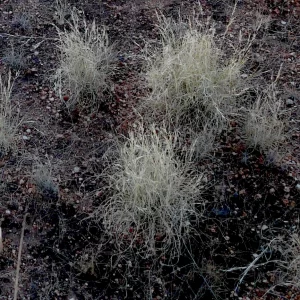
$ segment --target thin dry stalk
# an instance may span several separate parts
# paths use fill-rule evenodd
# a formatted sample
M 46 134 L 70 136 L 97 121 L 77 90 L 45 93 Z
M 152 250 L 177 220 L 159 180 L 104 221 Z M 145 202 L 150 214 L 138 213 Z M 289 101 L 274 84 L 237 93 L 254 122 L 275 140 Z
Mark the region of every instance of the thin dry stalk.
M 19 278 L 21 263 L 22 252 L 23 246 L 24 234 L 26 222 L 26 219 L 28 215 L 28 213 L 25 213 L 23 220 L 21 233 L 19 246 L 18 257 L 16 272 L 16 275 L 14 287 L 14 300 L 17 300 L 18 295 L 19 283 Z
M 15 113 L 13 103 L 12 105 L 11 97 L 13 85 L 14 82 L 11 76 L 11 72 L 9 70 L 8 75 L 8 79 L 5 81 L 3 77 L 0 74 L 0 129 L 1 127 L 0 134 L 0 150 L 2 154 L 6 154 L 11 151 L 15 149 L 17 133 L 18 128 L 21 122 L 17 114 Z
M 0 225 L 0 255 L 3 251 L 3 242 L 2 233 L 2 229 Z

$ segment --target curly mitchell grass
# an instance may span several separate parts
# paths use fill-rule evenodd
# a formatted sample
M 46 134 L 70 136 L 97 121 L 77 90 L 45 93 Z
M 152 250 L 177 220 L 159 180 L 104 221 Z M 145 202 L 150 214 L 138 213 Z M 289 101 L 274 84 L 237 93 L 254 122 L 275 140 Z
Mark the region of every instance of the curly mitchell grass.
M 186 159 L 178 159 L 174 149 L 177 142 L 177 136 L 168 134 L 165 130 L 158 131 L 153 126 L 148 133 L 143 128 L 135 132 L 131 132 L 125 144 L 120 147 L 117 160 L 113 161 L 110 170 L 106 173 L 110 194 L 104 205 L 98 209 L 107 232 L 115 241 L 121 251 L 133 248 L 137 248 L 139 254 L 146 257 L 160 253 L 169 253 L 174 257 L 180 256 L 183 244 L 187 242 L 193 231 L 193 223 L 197 221 L 201 214 L 203 203 L 201 196 L 202 175 L 194 172 L 191 163 Z
M 112 64 L 114 59 L 113 48 L 109 43 L 107 33 L 105 28 L 99 28 L 94 21 L 88 25 L 84 17 L 82 21 L 83 29 L 81 31 L 81 21 L 75 11 L 72 11 L 71 16 L 70 31 L 57 29 L 60 41 L 59 48 L 61 52 L 60 66 L 54 76 L 54 80 L 56 89 L 61 96 L 63 91 L 70 90 L 71 96 L 66 105 L 73 108 L 78 104 L 90 108 L 99 106 L 103 92 L 108 88 L 108 81 L 113 69 Z
M 243 60 L 238 53 L 227 59 L 215 42 L 215 36 L 211 33 L 204 33 L 204 31 L 193 29 L 193 25 L 166 20 L 163 16 L 160 21 L 160 30 L 162 38 L 162 52 L 153 54 L 153 58 L 148 58 L 149 64 L 147 67 L 148 71 L 146 77 L 148 84 L 152 91 L 142 106 L 145 108 L 145 115 L 149 115 L 149 111 L 154 112 L 155 118 L 160 117 L 175 127 L 187 125 L 194 130 L 199 130 L 208 119 L 217 127 L 222 126 L 228 114 L 232 113 L 236 104 L 235 97 L 242 89 L 242 83 L 240 79 L 240 71 L 244 64 Z M 149 117 L 153 120 L 153 115 Z

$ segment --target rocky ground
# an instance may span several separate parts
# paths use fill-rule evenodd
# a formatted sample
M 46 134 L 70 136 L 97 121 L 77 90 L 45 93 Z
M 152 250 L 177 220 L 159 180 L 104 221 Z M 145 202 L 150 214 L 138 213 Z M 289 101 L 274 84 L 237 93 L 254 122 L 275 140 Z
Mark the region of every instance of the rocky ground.
M 25 217 L 23 248 L 19 282 L 19 299 L 272 299 L 300 299 L 300 291 L 289 287 L 280 287 L 265 294 L 274 284 L 274 265 L 270 264 L 254 269 L 239 283 L 244 269 L 224 272 L 231 268 L 248 266 L 268 241 L 280 234 L 299 232 L 300 153 L 299 149 L 300 65 L 300 1 L 250 0 L 238 1 L 234 14 L 234 22 L 227 28 L 232 17 L 234 1 L 194 0 L 124 1 L 70 0 L 69 5 L 82 11 L 88 19 L 107 26 L 110 40 L 115 44 L 115 72 L 112 78 L 113 88 L 104 106 L 92 113 L 74 110 L 71 117 L 63 113 L 60 98 L 54 93 L 50 78 L 56 68 L 59 56 L 57 31 L 53 24 L 61 28 L 65 26 L 56 15 L 55 0 L 3 0 L 0 4 L 0 74 L 6 74 L 9 67 L 20 72 L 14 84 L 13 99 L 23 120 L 19 133 L 18 154 L 0 156 L 0 222 L 3 234 L 3 250 L 0 254 L 0 299 L 12 299 L 22 224 Z M 214 22 L 217 33 L 221 35 L 227 29 L 228 45 L 235 42 L 240 31 L 245 36 L 251 33 L 258 13 L 270 21 L 258 33 L 249 53 L 250 59 L 244 71 L 245 77 L 259 71 L 258 81 L 271 82 L 280 70 L 278 85 L 288 115 L 287 130 L 288 137 L 280 164 L 274 164 L 273 159 L 256 152 L 247 152 L 237 124 L 233 120 L 231 129 L 220 138 L 219 146 L 211 157 L 200 164 L 209 171 L 209 186 L 205 192 L 208 202 L 206 219 L 197 226 L 199 234 L 192 243 L 191 251 L 196 260 L 192 263 L 188 254 L 184 255 L 176 265 L 166 264 L 164 256 L 157 262 L 134 258 L 116 256 L 114 246 L 107 239 L 100 225 L 88 218 L 94 206 L 103 201 L 101 173 L 103 166 L 102 157 L 115 135 L 126 135 L 136 117 L 134 107 L 147 92 L 142 74 L 144 49 L 146 42 L 158 40 L 157 11 L 176 18 L 179 10 L 183 17 L 196 13 L 203 22 Z M 42 163 L 48 166 L 53 180 L 47 185 L 40 184 L 34 174 L 41 179 L 45 174 L 37 168 Z M 268 259 L 279 259 L 279 253 L 271 252 Z M 67 10 L 65 21 L 70 17 Z

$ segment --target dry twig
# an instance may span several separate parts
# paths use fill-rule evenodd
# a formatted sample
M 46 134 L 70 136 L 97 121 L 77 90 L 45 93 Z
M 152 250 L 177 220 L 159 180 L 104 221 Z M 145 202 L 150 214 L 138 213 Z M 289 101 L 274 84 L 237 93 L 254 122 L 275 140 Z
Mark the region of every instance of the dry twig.
M 16 275 L 14 289 L 14 300 L 17 300 L 18 292 L 19 274 L 20 273 L 21 259 L 23 244 L 24 236 L 24 232 L 26 223 L 26 219 L 28 215 L 28 213 L 25 213 L 22 225 L 21 235 L 20 240 L 18 256 L 17 267 L 16 271 Z

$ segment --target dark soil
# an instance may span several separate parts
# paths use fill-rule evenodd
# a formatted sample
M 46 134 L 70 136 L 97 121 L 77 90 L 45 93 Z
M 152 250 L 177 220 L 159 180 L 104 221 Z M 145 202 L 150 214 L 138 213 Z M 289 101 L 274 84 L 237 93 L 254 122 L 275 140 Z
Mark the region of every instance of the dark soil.
M 246 148 L 237 124 L 221 137 L 213 158 L 200 162 L 198 167 L 209 170 L 208 185 L 204 195 L 207 200 L 204 222 L 195 225 L 195 234 L 178 261 L 162 254 L 157 260 L 141 258 L 137 254 L 139 247 L 131 254 L 116 255 L 116 245 L 110 242 L 99 222 L 89 217 L 94 207 L 105 198 L 104 183 L 99 175 L 105 166 L 102 157 L 116 136 L 126 135 L 136 117 L 134 107 L 148 91 L 143 80 L 143 52 L 146 42 L 158 40 L 156 10 L 177 19 L 179 10 L 184 19 L 195 11 L 203 22 L 210 18 L 216 22 L 217 32 L 222 33 L 228 24 L 234 1 L 193 0 L 111 1 L 68 1 L 72 5 L 83 11 L 89 21 L 94 20 L 108 27 L 109 37 L 117 49 L 115 59 L 116 71 L 112 79 L 115 88 L 107 94 L 107 102 L 93 114 L 76 108 L 70 116 L 61 110 L 61 101 L 52 90 L 50 77 L 58 63 L 57 35 L 53 19 L 55 0 L 3 0 L 0 4 L 0 72 L 5 75 L 10 65 L 6 57 L 12 46 L 20 51 L 24 60 L 20 66 L 20 73 L 15 83 L 13 98 L 26 122 L 22 126 L 19 137 L 28 136 L 19 143 L 19 153 L 0 157 L 0 210 L 4 249 L 0 256 L 0 299 L 11 299 L 23 218 L 27 212 L 19 286 L 19 299 L 268 299 L 300 299 L 300 291 L 290 288 L 278 288 L 272 293 L 265 294 L 274 283 L 268 273 L 277 267 L 270 264 L 251 270 L 239 285 L 243 270 L 224 272 L 231 268 L 248 266 L 273 237 L 299 232 L 299 191 L 295 188 L 300 179 L 299 124 L 300 90 L 300 26 L 299 1 L 251 0 L 238 1 L 235 21 L 228 33 L 228 41 L 234 41 L 241 30 L 246 36 L 251 30 L 251 26 L 256 10 L 271 18 L 270 26 L 259 34 L 248 55 L 257 59 L 250 60 L 249 70 L 262 72 L 259 80 L 269 83 L 282 65 L 279 87 L 284 98 L 293 97 L 294 105 L 286 108 L 290 114 L 288 126 L 290 138 L 285 146 L 288 153 L 280 164 L 275 164 L 274 159 Z M 32 177 L 33 156 L 38 156 L 43 164 L 50 160 L 59 191 L 38 188 Z M 272 259 L 280 259 L 280 254 L 272 252 L 259 263 Z M 80 167 L 80 172 L 74 172 L 74 167 Z

